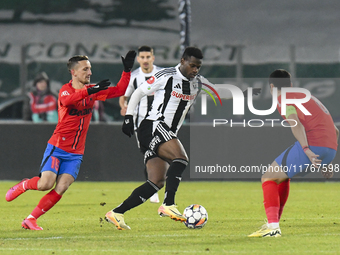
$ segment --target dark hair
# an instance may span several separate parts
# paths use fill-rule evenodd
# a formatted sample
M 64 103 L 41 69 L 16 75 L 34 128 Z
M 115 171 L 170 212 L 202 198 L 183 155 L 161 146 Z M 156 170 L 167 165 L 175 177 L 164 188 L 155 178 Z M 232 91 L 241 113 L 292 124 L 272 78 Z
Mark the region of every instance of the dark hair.
M 46 81 L 48 89 L 49 87 L 49 79 L 48 75 L 44 72 L 40 72 L 42 73 L 38 73 L 35 78 L 33 82 L 33 87 L 35 87 L 38 82 L 42 81 Z
M 182 56 L 182 60 L 183 59 L 187 60 L 192 56 L 198 59 L 203 59 L 203 55 L 201 50 L 199 48 L 193 47 L 187 47 L 184 52 Z
M 88 57 L 85 55 L 76 55 L 72 57 L 68 60 L 67 65 L 69 72 L 73 69 L 76 64 L 78 64 L 79 61 L 88 60 Z
M 151 52 L 149 53 L 153 54 L 153 48 L 152 48 L 149 46 L 144 45 L 138 48 L 138 54 L 141 52 Z
M 33 85 L 32 92 L 34 96 L 38 95 L 42 96 L 50 94 L 54 95 L 53 94 L 50 89 L 50 81 L 48 75 L 44 72 L 42 72 L 37 74 L 33 82 Z M 42 82 L 40 81 L 45 81 L 47 85 L 47 86 L 46 90 L 43 91 L 39 91 L 36 86 L 38 82 Z M 41 97 L 39 101 L 39 103 L 43 103 L 44 97 Z
M 279 89 L 280 89 L 283 87 L 290 87 L 291 85 L 291 76 L 289 72 L 283 69 L 278 69 L 276 70 L 270 74 L 269 79 L 269 84 L 272 84 Z

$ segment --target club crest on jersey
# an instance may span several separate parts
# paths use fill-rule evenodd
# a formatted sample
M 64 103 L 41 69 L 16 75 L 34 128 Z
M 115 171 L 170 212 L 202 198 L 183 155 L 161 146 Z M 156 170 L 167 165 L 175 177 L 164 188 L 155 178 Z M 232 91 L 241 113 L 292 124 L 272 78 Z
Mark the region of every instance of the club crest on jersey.
M 153 76 L 151 76 L 147 81 L 148 84 L 153 84 L 155 80 L 155 77 Z
M 181 93 L 175 92 L 177 91 L 172 91 L 171 95 L 177 98 L 181 99 L 185 101 L 190 101 L 195 99 L 196 95 L 197 94 L 189 95 L 185 95 Z

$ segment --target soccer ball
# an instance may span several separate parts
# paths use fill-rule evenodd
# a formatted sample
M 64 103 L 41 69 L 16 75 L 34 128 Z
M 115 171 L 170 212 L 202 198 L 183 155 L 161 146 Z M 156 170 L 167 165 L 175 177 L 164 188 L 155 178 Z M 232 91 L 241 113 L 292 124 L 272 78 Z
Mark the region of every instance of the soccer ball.
M 201 205 L 195 204 L 189 205 L 191 206 L 186 207 L 183 214 L 187 219 L 184 223 L 186 226 L 187 227 L 193 229 L 199 229 L 203 227 L 207 223 L 208 219 L 208 214 L 205 208 Z

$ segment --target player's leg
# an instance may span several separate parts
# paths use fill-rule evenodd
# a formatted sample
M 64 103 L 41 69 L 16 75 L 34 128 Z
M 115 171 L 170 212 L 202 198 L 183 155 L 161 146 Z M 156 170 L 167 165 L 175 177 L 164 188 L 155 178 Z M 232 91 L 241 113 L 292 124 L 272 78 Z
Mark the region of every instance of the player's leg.
M 159 197 L 158 192 L 155 192 L 149 199 L 151 203 L 159 203 Z M 139 140 L 139 136 L 137 131 L 135 129 L 135 135 L 138 148 L 142 150 L 141 151 L 144 156 L 145 152 L 148 148 L 141 149 L 141 146 Z M 148 177 L 148 173 L 146 165 L 145 164 L 144 169 L 145 180 L 146 180 L 150 179 Z
M 28 190 L 38 190 L 43 191 L 47 190 L 51 188 L 51 184 L 53 186 L 55 182 L 55 178 L 53 181 L 53 179 L 45 178 L 44 180 L 40 180 L 40 177 L 37 176 L 30 179 L 25 178 L 21 182 L 9 189 L 6 195 L 6 199 L 7 201 L 11 201 L 13 200 Z M 45 150 L 41 164 L 40 169 L 40 170 L 44 167 L 48 166 L 53 163 L 58 166 L 59 162 L 60 161 L 55 161 L 51 160 L 51 157 L 55 151 L 55 147 L 49 144 L 48 144 Z
M 167 174 L 165 193 L 164 204 L 171 205 L 175 204 L 175 196 L 182 177 L 182 175 L 188 163 L 188 158 L 183 146 L 178 139 L 173 139 L 160 145 L 157 152 L 159 156 L 166 159 L 171 162 Z
M 38 190 L 37 184 L 40 178 L 37 176 L 30 179 L 26 178 L 25 178 L 17 184 L 10 188 L 7 192 L 5 197 L 8 202 L 12 201 L 22 194 L 29 190 Z
M 164 185 L 165 175 L 165 174 L 166 173 L 162 174 L 162 171 L 156 171 L 152 170 L 155 168 L 153 166 L 149 166 L 149 171 L 145 165 L 145 172 L 146 180 L 151 180 L 153 183 L 153 180 L 162 180 L 163 178 L 163 184 L 159 185 L 156 185 L 161 189 Z M 158 191 L 154 193 L 149 199 L 151 203 L 158 203 L 160 202 L 159 199 Z M 163 161 L 164 160 L 159 159 L 161 164 L 165 164 L 164 163 L 168 165 L 167 162 Z M 159 174 L 164 176 L 164 177 L 158 177 L 154 175 L 158 175 Z M 162 166 L 161 169 L 167 169 L 168 167 L 169 166 L 165 167 Z M 155 167 L 157 164 L 157 162 L 155 162 Z
M 156 192 L 164 186 L 165 176 L 168 166 L 167 162 L 153 154 L 152 158 L 146 159 L 146 166 L 148 173 L 148 180 L 143 184 L 136 188 L 126 200 L 117 207 L 110 211 L 105 215 L 105 219 L 109 222 L 114 224 L 120 230 L 128 230 L 131 228 L 125 224 L 124 217 L 124 213 L 129 210 L 133 208 L 138 206 L 143 203 L 148 199 Z M 153 152 L 147 152 L 146 155 L 147 155 Z
M 75 180 L 77 178 L 82 160 L 82 155 L 76 154 L 68 153 L 57 148 L 56 147 L 54 151 L 43 163 L 41 169 L 41 177 L 38 183 L 38 190 L 52 190 L 44 196 L 41 199 L 30 215 L 22 221 L 22 226 L 27 229 L 36 230 L 42 230 L 42 228 L 37 225 L 36 220 L 43 215 L 53 207 L 61 198 L 64 193 L 68 188 Z M 56 184 L 54 189 L 52 189 L 55 183 Z
M 51 209 L 61 198 L 64 193 L 68 188 L 74 181 L 74 177 L 68 174 L 63 174 L 58 176 L 55 188 L 48 193 L 40 200 L 38 204 L 29 216 L 22 223 L 23 227 L 27 229 L 40 230 L 40 228 L 36 224 L 36 220 Z M 42 179 L 44 179 L 47 175 L 49 179 L 54 179 L 55 181 L 56 175 L 52 172 L 46 171 L 42 173 Z M 44 188 L 48 189 L 46 185 Z M 53 187 L 53 185 L 49 188 L 50 189 Z
M 113 210 L 114 212 L 123 214 L 127 211 L 143 203 L 148 199 L 156 192 L 164 186 L 165 174 L 167 170 L 168 165 L 165 161 L 158 157 L 153 157 L 146 162 L 146 166 L 148 173 L 148 180 L 140 186 L 136 188 L 126 200 L 120 205 Z
M 175 203 L 175 196 L 181 180 L 184 171 L 188 163 L 188 159 L 187 155 L 183 146 L 178 139 L 175 138 L 159 145 L 157 152 L 160 157 L 167 159 L 168 162 L 170 162 L 170 166 L 167 172 L 166 179 L 166 183 L 164 200 L 163 204 L 159 207 L 158 211 L 159 215 L 163 216 L 167 216 L 177 221 L 184 221 L 187 219 L 177 210 Z
M 287 149 L 279 156 L 275 160 L 268 169 L 268 170 L 262 177 L 262 186 L 264 201 L 264 205 L 268 223 L 263 226 L 260 230 L 253 233 L 250 237 L 260 237 L 274 236 L 276 237 L 281 236 L 281 231 L 279 225 L 279 221 L 289 194 L 290 178 L 291 178 L 303 169 L 298 166 L 303 166 L 309 162 L 308 158 L 305 154 L 299 142 L 297 142 Z
M 53 205 L 56 203 L 52 202 L 55 200 L 54 191 L 53 193 L 52 191 L 42 197 L 38 204 L 33 210 L 30 215 L 23 220 L 22 225 L 23 228 L 33 230 L 44 230 L 39 226 L 37 224 L 37 219 L 47 211 L 49 210 L 48 206 L 52 203 Z M 57 174 L 51 171 L 45 171 L 41 173 L 41 178 L 40 178 L 38 183 L 37 184 L 39 190 L 43 191 L 51 189 L 55 183 L 57 175 Z
M 275 160 L 268 169 L 266 173 L 262 177 L 262 183 L 263 197 L 264 199 L 263 203 L 265 208 L 265 212 L 267 217 L 267 221 L 261 228 L 261 229 L 249 235 L 249 237 L 281 237 L 281 231 L 279 227 L 280 198 L 279 185 L 282 185 L 277 183 L 286 183 L 288 177 L 283 171 L 281 167 L 280 167 Z M 286 197 L 288 197 L 288 193 Z

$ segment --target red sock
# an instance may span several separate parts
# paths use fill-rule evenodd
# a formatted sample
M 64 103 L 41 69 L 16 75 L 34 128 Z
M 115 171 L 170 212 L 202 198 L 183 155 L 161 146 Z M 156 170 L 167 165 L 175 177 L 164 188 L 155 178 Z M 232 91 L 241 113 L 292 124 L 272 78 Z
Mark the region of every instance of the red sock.
M 279 217 L 280 201 L 278 189 L 278 185 L 276 182 L 272 181 L 267 181 L 263 183 L 262 182 L 262 186 L 264 198 L 264 204 L 266 215 L 267 215 L 268 223 L 275 223 L 279 222 Z
M 32 211 L 31 215 L 36 219 L 37 219 L 42 215 L 52 208 L 61 198 L 63 196 L 59 195 L 54 189 L 51 191 L 43 197 L 42 198 L 36 208 Z
M 25 185 L 25 189 L 28 190 L 38 190 L 37 184 L 40 178 L 41 177 L 35 176 L 37 177 L 34 177 L 30 179 L 27 181 L 26 181 Z
M 279 214 L 279 218 L 280 220 L 284 207 L 289 195 L 290 183 L 290 179 L 289 179 L 285 181 L 280 183 L 278 186 L 278 191 L 280 198 L 280 205 Z

